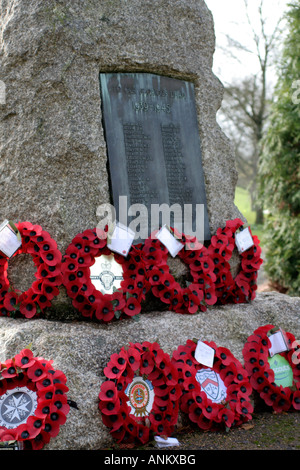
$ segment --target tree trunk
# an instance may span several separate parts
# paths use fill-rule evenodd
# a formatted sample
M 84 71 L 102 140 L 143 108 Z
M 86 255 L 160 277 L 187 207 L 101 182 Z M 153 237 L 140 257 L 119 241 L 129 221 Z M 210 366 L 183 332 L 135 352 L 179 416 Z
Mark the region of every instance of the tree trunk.
M 264 215 L 263 210 L 261 207 L 257 207 L 256 210 L 256 217 L 255 224 L 263 224 L 264 219 Z

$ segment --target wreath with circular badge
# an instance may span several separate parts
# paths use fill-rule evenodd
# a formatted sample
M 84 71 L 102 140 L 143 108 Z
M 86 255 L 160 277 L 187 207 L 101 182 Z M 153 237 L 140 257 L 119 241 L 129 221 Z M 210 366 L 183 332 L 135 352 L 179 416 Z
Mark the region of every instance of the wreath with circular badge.
M 41 226 L 32 224 L 29 222 L 20 222 L 15 225 L 21 236 L 22 244 L 20 248 L 15 252 L 13 256 L 20 254 L 30 254 L 37 269 L 35 275 L 36 279 L 28 290 L 23 293 L 13 289 L 9 282 L 7 273 L 9 264 L 9 260 L 5 255 L 0 255 L 0 316 L 15 316 L 22 315 L 28 318 L 38 317 L 43 312 L 45 308 L 51 306 L 52 299 L 60 293 L 58 288 L 61 284 L 62 279 L 61 272 L 61 262 L 62 256 L 55 241 L 51 237 L 47 231 L 43 230 Z
M 234 278 L 231 274 L 229 260 L 231 259 L 233 251 L 235 247 L 235 235 L 237 231 L 243 227 L 243 222 L 238 218 L 233 220 L 227 221 L 224 228 L 219 228 L 214 236 L 212 236 L 210 245 L 208 248 L 208 252 L 214 265 L 213 271 L 216 277 L 215 282 L 215 293 L 219 303 L 223 304 L 228 303 L 243 303 L 248 302 L 254 299 L 256 295 L 257 285 L 257 273 L 263 261 L 261 258 L 261 250 L 258 237 L 252 234 L 249 226 L 249 230 L 253 240 L 253 246 L 247 250 L 239 254 L 241 259 L 239 272 Z
M 84 317 L 103 322 L 107 322 L 124 317 L 136 317 L 141 311 L 141 303 L 145 298 L 148 286 L 145 276 L 145 267 L 142 259 L 140 245 L 132 246 L 126 258 L 122 255 L 112 252 L 107 245 L 107 232 L 97 229 L 88 229 L 81 233 L 76 235 L 66 250 L 62 265 L 63 283 L 67 291 L 68 296 L 72 299 L 72 304 Z M 113 282 L 116 277 L 109 267 L 104 266 L 100 274 L 98 272 L 92 277 L 97 278 L 104 290 L 97 289 L 91 278 L 91 270 L 96 260 L 102 256 L 113 256 L 114 261 L 121 267 L 122 275 L 118 276 L 120 283 L 120 288 L 114 288 L 112 293 L 108 293 Z
M 0 376 L 0 441 L 17 441 L 24 450 L 38 450 L 43 448 L 52 438 L 57 436 L 61 426 L 66 422 L 69 406 L 66 393 L 68 389 L 66 376 L 61 371 L 53 369 L 52 362 L 40 357 L 34 357 L 31 349 L 23 349 L 16 356 L 1 363 Z
M 248 338 L 243 348 L 244 366 L 248 373 L 250 378 L 250 382 L 253 388 L 259 395 L 266 405 L 272 408 L 275 412 L 279 413 L 287 411 L 291 409 L 300 410 L 300 345 L 291 332 L 284 332 L 276 326 L 269 324 L 258 328 Z M 274 355 L 270 355 L 269 350 L 272 344 L 270 336 L 277 333 L 283 335 L 286 346 L 286 349 Z
M 154 231 L 145 241 L 143 248 L 143 257 L 145 262 L 147 277 L 151 286 L 151 290 L 155 297 L 160 299 L 163 303 L 167 305 L 169 310 L 178 313 L 194 314 L 200 311 L 206 311 L 208 305 L 212 305 L 217 301 L 214 284 L 215 276 L 212 271 L 213 267 L 208 251 L 204 246 L 197 241 L 196 237 L 191 237 L 184 234 L 179 234 L 176 230 L 171 227 L 170 230 L 178 240 L 182 243 L 183 247 L 176 256 L 187 266 L 189 272 L 186 286 L 182 287 L 175 279 L 171 273 L 168 263 L 169 251 L 156 236 L 158 231 Z
M 172 361 L 178 370 L 179 380 L 182 391 L 180 406 L 181 411 L 187 415 L 190 421 L 203 430 L 217 430 L 237 426 L 252 419 L 253 406 L 250 400 L 252 389 L 246 371 L 239 362 L 227 348 L 219 347 L 213 342 L 204 341 L 203 343 L 214 349 L 214 359 L 212 368 L 199 364 L 195 358 L 195 352 L 197 345 L 197 340 L 187 340 L 186 345 L 181 345 L 173 352 Z
M 128 347 L 122 347 L 119 353 L 113 354 L 104 370 L 106 380 L 102 383 L 99 395 L 99 408 L 101 412 L 103 422 L 110 430 L 111 435 L 119 442 L 135 442 L 144 444 L 149 441 L 151 433 L 166 436 L 171 435 L 177 422 L 181 392 L 176 368 L 171 362 L 169 355 L 163 351 L 157 343 L 143 342 L 142 344 L 136 343 L 130 343 Z

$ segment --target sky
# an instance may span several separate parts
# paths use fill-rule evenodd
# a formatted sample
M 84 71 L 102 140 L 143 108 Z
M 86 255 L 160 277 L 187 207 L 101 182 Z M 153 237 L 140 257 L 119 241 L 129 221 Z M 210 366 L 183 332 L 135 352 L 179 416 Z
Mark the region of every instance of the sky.
M 206 4 L 212 13 L 214 18 L 216 41 L 216 51 L 214 55 L 214 64 L 213 68 L 214 72 L 224 84 L 232 82 L 233 79 L 237 79 L 248 74 L 258 68 L 258 63 L 254 53 L 249 53 L 239 54 L 240 62 L 231 60 L 230 51 L 237 53 L 236 48 L 228 48 L 227 43 L 226 34 L 230 35 L 234 40 L 238 41 L 253 51 L 254 49 L 254 44 L 251 39 L 252 35 L 247 20 L 245 5 L 243 0 L 205 0 Z M 287 9 L 288 0 L 263 0 L 263 12 L 265 20 L 267 33 L 271 33 L 282 15 Z M 249 10 L 249 17 L 257 32 L 259 30 L 258 13 L 258 7 L 261 0 L 248 0 Z

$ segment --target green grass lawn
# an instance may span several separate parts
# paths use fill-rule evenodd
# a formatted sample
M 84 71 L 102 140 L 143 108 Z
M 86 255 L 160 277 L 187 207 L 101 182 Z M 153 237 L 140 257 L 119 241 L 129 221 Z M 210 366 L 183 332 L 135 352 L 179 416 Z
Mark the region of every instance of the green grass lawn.
M 249 191 L 241 187 L 237 187 L 235 194 L 235 199 L 234 203 L 247 220 L 251 228 L 253 235 L 257 235 L 262 242 L 263 233 L 263 229 L 262 225 L 255 225 L 255 212 L 251 208 L 251 203 Z

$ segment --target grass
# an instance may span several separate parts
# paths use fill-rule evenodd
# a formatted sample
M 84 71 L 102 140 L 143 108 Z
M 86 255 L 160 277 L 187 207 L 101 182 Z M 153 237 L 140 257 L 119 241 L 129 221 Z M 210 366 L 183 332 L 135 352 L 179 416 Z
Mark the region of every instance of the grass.
M 257 236 L 261 241 L 263 237 L 263 229 L 262 225 L 255 225 L 255 212 L 251 208 L 251 203 L 250 194 L 247 189 L 241 187 L 237 187 L 235 194 L 235 199 L 234 203 L 247 220 L 253 234 Z

